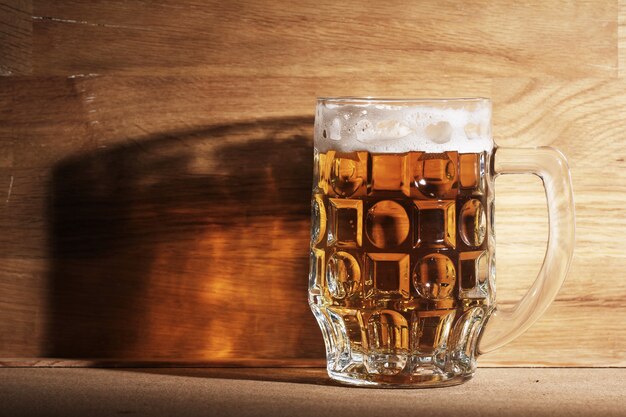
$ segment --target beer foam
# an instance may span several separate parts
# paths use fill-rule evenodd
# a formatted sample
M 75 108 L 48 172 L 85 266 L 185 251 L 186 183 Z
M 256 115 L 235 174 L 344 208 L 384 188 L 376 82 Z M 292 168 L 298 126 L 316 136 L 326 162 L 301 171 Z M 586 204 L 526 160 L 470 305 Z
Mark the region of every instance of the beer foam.
M 332 100 L 319 100 L 315 125 L 315 146 L 318 151 L 325 152 L 329 150 L 348 151 L 366 151 L 380 153 L 402 153 L 412 151 L 420 151 L 436 153 L 447 151 L 457 151 L 465 153 L 488 151 L 494 147 L 491 131 L 491 106 L 489 100 L 485 99 L 428 101 L 405 104 L 396 104 L 392 101 L 380 101 L 360 99 L 337 104 Z

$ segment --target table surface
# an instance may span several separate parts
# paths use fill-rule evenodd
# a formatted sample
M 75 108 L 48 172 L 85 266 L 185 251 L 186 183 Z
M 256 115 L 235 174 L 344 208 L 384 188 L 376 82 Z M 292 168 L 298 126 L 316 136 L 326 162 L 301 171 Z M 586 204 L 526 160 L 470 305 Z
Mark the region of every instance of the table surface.
M 91 416 L 130 415 L 275 416 L 377 416 L 392 412 L 397 415 L 444 416 L 454 415 L 473 416 L 626 416 L 626 369 L 612 368 L 599 369 L 511 368 L 479 369 L 473 379 L 463 385 L 437 389 L 408 390 L 404 389 L 392 390 L 344 387 L 330 381 L 322 368 L 119 368 L 115 369 L 43 368 L 0 368 L 0 416 L 41 415 L 87 415 Z

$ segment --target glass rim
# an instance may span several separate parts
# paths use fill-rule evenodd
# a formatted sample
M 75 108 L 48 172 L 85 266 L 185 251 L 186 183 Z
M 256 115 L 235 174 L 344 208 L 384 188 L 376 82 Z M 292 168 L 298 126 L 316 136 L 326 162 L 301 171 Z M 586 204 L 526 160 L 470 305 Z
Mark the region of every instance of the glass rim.
M 417 105 L 432 104 L 439 105 L 447 103 L 490 103 L 491 99 L 487 97 L 460 97 L 426 98 L 406 98 L 362 96 L 323 96 L 317 98 L 317 104 L 324 104 L 348 105 L 353 104 L 357 105 L 370 104 L 381 104 L 404 105 Z

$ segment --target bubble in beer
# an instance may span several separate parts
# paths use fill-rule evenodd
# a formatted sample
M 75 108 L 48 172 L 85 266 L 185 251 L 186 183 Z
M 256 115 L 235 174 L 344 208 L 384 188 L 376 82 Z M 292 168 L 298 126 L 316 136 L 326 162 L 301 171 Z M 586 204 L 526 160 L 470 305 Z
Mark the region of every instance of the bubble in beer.
M 464 130 L 465 134 L 468 139 L 472 140 L 480 138 L 481 134 L 480 129 L 480 125 L 473 123 L 468 123 L 464 128 Z
M 445 255 L 434 253 L 424 257 L 416 264 L 413 274 L 413 283 L 416 290 L 421 297 L 432 300 L 442 300 L 451 296 L 455 287 L 456 279 L 456 272 L 452 261 Z
M 449 122 L 443 121 L 428 126 L 425 132 L 427 137 L 433 142 L 438 144 L 442 144 L 450 141 L 452 136 L 452 128 Z
M 346 252 L 340 251 L 332 255 L 328 261 L 327 270 L 327 282 L 328 288 L 332 296 L 337 299 L 342 299 L 348 296 L 352 295 L 358 291 L 361 281 L 361 275 L 359 265 L 357 261 L 353 256 Z
M 362 119 L 357 122 L 355 126 L 356 132 L 356 138 L 358 141 L 365 142 L 373 137 L 374 138 L 376 137 L 372 129 L 372 125 L 370 121 L 366 119 Z
M 356 127 L 358 136 L 359 132 L 363 133 L 372 128 L 372 125 L 370 121 L 366 119 L 362 119 L 357 122 Z
M 486 232 L 486 217 L 484 209 L 480 201 L 476 199 L 471 199 L 464 204 L 460 213 L 460 234 L 462 239 L 466 245 L 475 247 L 479 246 L 483 243 Z
M 339 118 L 335 118 L 329 128 L 329 136 L 331 140 L 335 140 L 336 141 L 341 140 L 341 121 Z

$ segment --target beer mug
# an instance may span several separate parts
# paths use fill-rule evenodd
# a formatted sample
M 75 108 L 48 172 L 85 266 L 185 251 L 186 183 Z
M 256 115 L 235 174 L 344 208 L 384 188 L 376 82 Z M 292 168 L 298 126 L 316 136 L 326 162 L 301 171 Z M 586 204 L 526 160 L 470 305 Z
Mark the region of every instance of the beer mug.
M 566 160 L 560 152 L 548 147 L 521 149 L 496 147 L 491 136 L 491 101 L 485 98 L 423 99 L 318 98 L 314 134 L 314 169 L 310 255 L 309 303 L 325 340 L 328 372 L 331 378 L 349 384 L 365 386 L 417 387 L 455 385 L 472 377 L 476 366 L 476 356 L 500 347 L 525 331 L 546 309 L 556 295 L 566 275 L 572 257 L 574 240 L 574 211 L 571 181 Z M 513 309 L 498 309 L 495 294 L 494 178 L 500 174 L 535 174 L 542 179 L 547 197 L 550 229 L 546 255 L 538 277 L 528 292 Z

